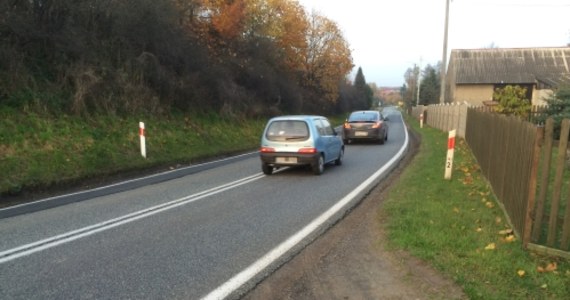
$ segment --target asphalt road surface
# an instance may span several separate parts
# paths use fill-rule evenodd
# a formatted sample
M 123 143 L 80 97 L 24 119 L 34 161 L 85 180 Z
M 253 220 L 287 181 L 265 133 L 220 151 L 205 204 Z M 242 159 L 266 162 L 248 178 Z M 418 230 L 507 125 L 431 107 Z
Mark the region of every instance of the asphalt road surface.
M 383 145 L 363 143 L 347 145 L 343 166 L 328 165 L 320 177 L 303 168 L 282 169 L 270 176 L 262 175 L 258 155 L 254 153 L 149 177 L 87 192 L 61 196 L 0 210 L 0 299 L 209 299 L 238 298 L 341 218 L 369 192 L 395 166 L 406 150 L 408 138 L 400 113 L 386 108 L 385 113 L 390 119 L 389 140 Z

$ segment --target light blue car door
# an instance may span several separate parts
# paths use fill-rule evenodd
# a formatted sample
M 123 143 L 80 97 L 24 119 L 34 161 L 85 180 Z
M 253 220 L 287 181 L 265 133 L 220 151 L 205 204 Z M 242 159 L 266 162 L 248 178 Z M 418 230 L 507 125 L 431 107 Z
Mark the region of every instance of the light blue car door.
M 337 138 L 334 134 L 334 131 L 328 120 L 324 119 L 320 119 L 321 124 L 323 133 L 323 138 L 325 139 L 326 147 L 326 155 L 325 159 L 328 161 L 331 161 L 335 159 L 339 156 L 340 148 L 340 144 Z

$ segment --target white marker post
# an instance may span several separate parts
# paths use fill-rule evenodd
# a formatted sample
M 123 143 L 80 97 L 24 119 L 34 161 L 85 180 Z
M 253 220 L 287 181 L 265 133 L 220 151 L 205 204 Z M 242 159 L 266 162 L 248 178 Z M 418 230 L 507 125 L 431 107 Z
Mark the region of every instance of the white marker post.
M 423 128 L 423 124 L 424 118 L 423 119 L 423 114 L 424 113 L 420 114 L 420 128 Z
M 455 143 L 456 132 L 455 128 L 454 130 L 449 131 L 448 144 L 447 156 L 445 168 L 445 173 L 444 177 L 446 180 L 450 180 L 452 175 L 453 160 Z
M 140 140 L 141 154 L 145 159 L 146 157 L 146 152 L 145 133 L 145 127 L 144 122 L 139 122 L 139 132 Z

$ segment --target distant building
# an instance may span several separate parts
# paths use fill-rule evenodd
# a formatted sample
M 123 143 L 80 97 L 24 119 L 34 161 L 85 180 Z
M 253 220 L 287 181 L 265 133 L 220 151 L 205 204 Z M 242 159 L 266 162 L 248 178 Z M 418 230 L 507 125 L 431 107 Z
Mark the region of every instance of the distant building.
M 560 47 L 558 48 L 500 48 L 461 50 L 452 49 L 447 74 L 447 98 L 454 102 L 466 102 L 476 105 L 493 105 L 493 90 L 509 85 L 517 85 L 527 88 L 527 97 L 533 105 L 541 105 L 545 104 L 544 100 L 557 88 L 561 85 L 570 84 L 570 47 Z

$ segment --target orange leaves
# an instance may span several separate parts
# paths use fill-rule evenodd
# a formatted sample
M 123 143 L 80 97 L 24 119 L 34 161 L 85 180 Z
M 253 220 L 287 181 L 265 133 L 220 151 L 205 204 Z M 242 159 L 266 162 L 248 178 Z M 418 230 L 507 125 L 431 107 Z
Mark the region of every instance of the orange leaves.
M 516 241 L 516 237 L 513 230 L 511 229 L 503 229 L 505 230 L 501 230 L 497 233 L 502 237 L 498 241 L 506 244 L 509 243 Z M 492 250 L 496 250 L 498 246 L 496 242 L 489 242 L 484 248 L 484 250 L 490 251 Z M 479 227 L 478 226 L 477 231 L 477 232 L 481 232 L 483 230 Z
M 315 88 L 324 92 L 326 100 L 330 102 L 335 102 L 339 95 L 338 83 L 344 79 L 353 68 L 351 53 L 349 46 L 337 24 L 333 21 L 320 14 L 313 12 L 309 17 L 309 26 L 307 32 L 307 50 L 305 62 L 305 86 Z
M 553 262 L 549 263 L 545 266 L 538 266 L 537 268 L 537 272 L 542 273 L 546 273 L 555 272 L 557 269 L 557 264 L 556 262 Z
M 465 176 L 461 180 L 464 185 L 469 185 L 473 184 L 474 181 L 473 172 L 477 172 L 479 170 L 479 166 L 477 164 L 474 164 L 470 165 L 465 165 L 459 166 L 456 170 L 461 172 Z M 460 142 L 460 145 L 464 145 L 464 142 Z M 460 148 L 459 146 L 458 149 Z
M 214 29 L 218 32 L 223 39 L 233 39 L 239 35 L 242 31 L 243 27 L 245 12 L 245 3 L 241 0 L 236 0 L 229 4 L 225 3 L 221 3 L 218 14 L 211 17 L 211 21 Z
M 507 229 L 499 231 L 499 235 L 502 235 L 502 242 L 507 243 L 511 243 L 515 241 L 516 241 L 516 236 L 514 235 L 514 231 L 511 229 Z
M 462 181 L 463 184 L 465 185 L 469 185 L 473 183 L 473 177 L 471 177 L 470 175 L 465 177 L 464 178 Z

